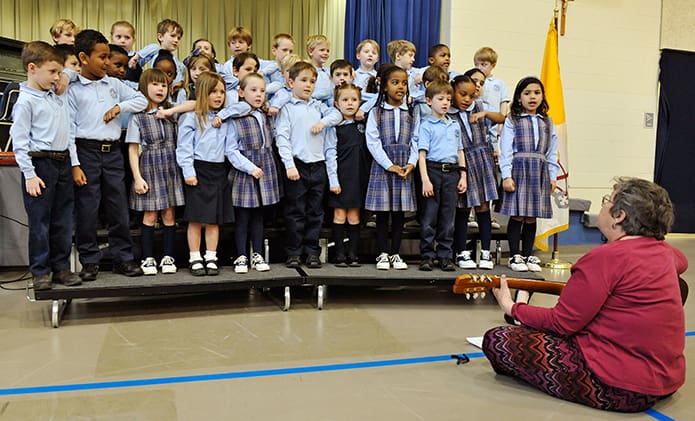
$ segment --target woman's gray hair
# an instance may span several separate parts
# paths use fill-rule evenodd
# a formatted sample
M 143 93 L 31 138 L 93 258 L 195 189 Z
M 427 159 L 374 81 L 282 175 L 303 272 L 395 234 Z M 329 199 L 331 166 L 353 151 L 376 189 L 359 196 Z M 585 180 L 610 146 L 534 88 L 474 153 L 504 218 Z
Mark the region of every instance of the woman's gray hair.
M 622 210 L 625 214 L 625 219 L 620 224 L 627 235 L 640 235 L 663 240 L 670 229 L 674 220 L 673 207 L 667 191 L 662 187 L 652 182 L 642 179 L 626 177 L 615 178 L 614 193 L 610 210 L 611 215 L 616 215 Z

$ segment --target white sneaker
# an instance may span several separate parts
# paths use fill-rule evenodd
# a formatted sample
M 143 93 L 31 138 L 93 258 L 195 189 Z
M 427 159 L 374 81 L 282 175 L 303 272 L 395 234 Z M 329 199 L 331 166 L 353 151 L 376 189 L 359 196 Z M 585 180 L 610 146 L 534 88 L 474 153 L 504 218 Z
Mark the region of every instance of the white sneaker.
M 163 274 L 172 274 L 177 272 L 177 267 L 176 267 L 174 258 L 170 256 L 164 256 L 161 261 L 160 266 L 161 270 Z
M 482 269 L 492 270 L 494 268 L 494 264 L 491 259 L 491 254 L 489 250 L 481 250 L 481 252 L 479 264 L 479 268 Z
M 501 227 L 500 223 L 493 217 L 492 219 L 491 217 L 491 228 L 496 229 L 500 229 Z
M 526 265 L 529 271 L 534 272 L 540 272 L 543 270 L 542 269 L 540 265 L 541 261 L 538 257 L 534 256 L 530 256 L 526 258 Z
M 269 265 L 265 262 L 264 258 L 258 253 L 254 252 L 251 259 L 251 264 L 256 270 L 260 272 L 269 271 L 270 269 Z
M 523 257 L 519 254 L 516 254 L 510 258 L 509 259 L 508 265 L 512 271 L 521 272 L 525 272 L 529 270 L 529 269 L 525 262 Z
M 404 270 L 408 269 L 408 265 L 403 261 L 399 254 L 396 254 L 389 256 L 389 260 L 393 268 L 397 270 Z
M 387 253 L 382 253 L 377 257 L 376 262 L 376 269 L 381 270 L 388 270 L 390 267 L 389 257 Z
M 248 261 L 246 256 L 245 255 L 241 255 L 233 262 L 234 268 L 234 272 L 238 274 L 243 274 L 248 273 Z
M 147 257 L 141 264 L 141 268 L 143 272 L 144 275 L 156 275 L 157 273 L 157 264 L 154 258 L 152 257 Z
M 471 259 L 471 252 L 468 250 L 464 250 L 456 255 L 457 264 L 460 268 L 465 269 L 473 269 L 477 268 L 476 262 Z

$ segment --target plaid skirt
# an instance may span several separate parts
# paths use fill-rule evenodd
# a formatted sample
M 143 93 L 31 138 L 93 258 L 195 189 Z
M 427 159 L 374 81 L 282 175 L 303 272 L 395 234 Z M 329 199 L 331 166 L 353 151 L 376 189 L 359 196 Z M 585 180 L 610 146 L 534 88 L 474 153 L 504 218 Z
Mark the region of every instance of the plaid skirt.
M 280 190 L 277 170 L 274 158 L 272 154 L 272 149 L 268 148 L 262 148 L 242 151 L 243 155 L 263 171 L 264 175 L 258 180 L 246 173 L 233 168 L 231 172 L 231 187 L 232 203 L 234 207 L 250 208 L 254 208 L 271 205 L 279 202 L 280 198 Z
M 627 412 L 641 412 L 653 406 L 660 398 L 607 385 L 590 370 L 580 349 L 572 338 L 562 337 L 520 326 L 500 326 L 489 330 L 485 333 L 482 348 L 494 371 L 499 374 L 516 377 L 536 388 L 554 397 L 604 410 Z
M 546 218 L 552 218 L 552 209 L 550 199 L 550 179 L 547 162 L 544 155 L 533 152 L 521 152 L 515 154 L 512 163 L 512 178 L 517 186 L 514 192 L 504 192 L 500 213 L 511 216 Z
M 158 211 L 185 204 L 183 185 L 183 180 L 180 169 L 176 163 L 175 146 L 174 142 L 159 142 L 157 143 L 143 145 L 139 165 L 141 175 L 148 185 L 149 189 L 145 194 L 138 194 L 131 188 L 129 200 L 130 208 L 137 211 Z
M 194 165 L 198 182 L 197 186 L 184 185 L 186 204 L 184 215 L 184 219 L 191 222 L 220 225 L 226 223 L 233 222 L 233 207 L 231 201 L 231 192 L 227 177 L 227 164 L 195 160 Z
M 459 208 L 470 208 L 475 206 L 479 206 L 483 203 L 498 199 L 496 173 L 494 158 L 491 146 L 487 143 L 483 144 L 478 144 L 470 148 L 464 149 L 467 171 L 467 189 L 465 195 L 459 195 L 457 206 Z
M 416 211 L 415 192 L 412 174 L 406 181 L 392 172 L 388 172 L 375 161 L 373 161 L 371 169 L 365 202 L 365 209 L 372 211 Z M 409 145 L 401 144 L 394 144 L 390 145 L 384 145 L 384 149 L 387 155 L 395 165 L 404 166 L 407 164 L 410 149 Z

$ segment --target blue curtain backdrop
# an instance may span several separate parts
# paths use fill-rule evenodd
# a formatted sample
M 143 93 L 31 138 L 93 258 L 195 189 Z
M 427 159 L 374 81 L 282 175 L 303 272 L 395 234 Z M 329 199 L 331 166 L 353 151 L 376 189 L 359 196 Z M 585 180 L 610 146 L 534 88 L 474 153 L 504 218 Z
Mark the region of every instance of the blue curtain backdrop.
M 355 57 L 356 46 L 363 40 L 368 38 L 376 40 L 379 44 L 381 52 L 380 64 L 391 62 L 385 49 L 389 41 L 400 39 L 405 39 L 414 43 L 417 49 L 414 67 L 422 67 L 427 65 L 427 51 L 431 46 L 439 43 L 441 7 L 441 1 L 415 0 L 347 0 L 345 24 L 345 58 L 353 63 L 356 68 L 359 64 Z

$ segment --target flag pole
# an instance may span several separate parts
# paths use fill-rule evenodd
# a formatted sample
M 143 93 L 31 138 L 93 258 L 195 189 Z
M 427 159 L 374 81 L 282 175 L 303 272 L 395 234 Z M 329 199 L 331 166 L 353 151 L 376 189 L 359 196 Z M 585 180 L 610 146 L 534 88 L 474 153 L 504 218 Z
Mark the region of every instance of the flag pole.
M 558 232 L 553 235 L 553 244 L 552 259 L 542 265 L 545 267 L 551 269 L 562 270 L 566 270 L 572 267 L 571 263 L 560 260 L 559 244 L 558 239 Z

